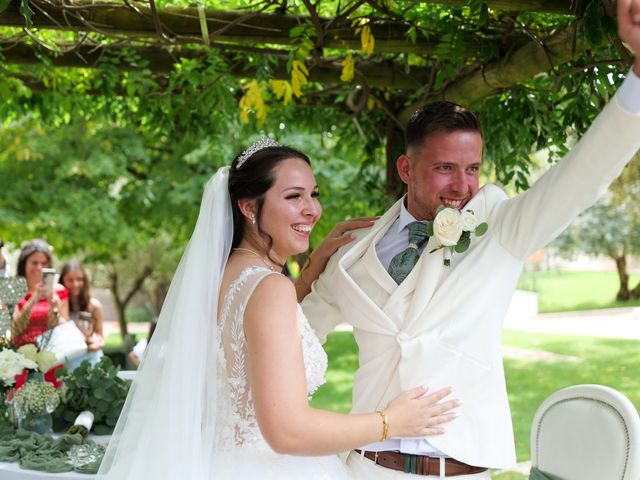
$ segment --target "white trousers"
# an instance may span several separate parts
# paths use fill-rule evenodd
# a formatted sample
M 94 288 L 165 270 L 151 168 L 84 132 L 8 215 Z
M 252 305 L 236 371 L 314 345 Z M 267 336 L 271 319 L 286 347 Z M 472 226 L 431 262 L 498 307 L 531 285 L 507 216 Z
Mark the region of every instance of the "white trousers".
M 437 480 L 441 477 L 429 475 L 425 476 L 397 471 L 377 465 L 372 461 L 363 457 L 355 452 L 351 451 L 346 461 L 348 467 L 355 480 Z M 490 480 L 491 477 L 488 469 L 487 471 L 475 474 L 455 476 L 456 477 L 445 477 L 446 479 L 459 480 Z

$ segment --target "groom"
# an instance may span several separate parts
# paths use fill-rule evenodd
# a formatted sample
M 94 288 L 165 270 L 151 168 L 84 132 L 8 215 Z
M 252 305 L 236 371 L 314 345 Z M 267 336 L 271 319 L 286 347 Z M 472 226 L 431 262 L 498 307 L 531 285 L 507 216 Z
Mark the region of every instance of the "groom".
M 397 170 L 409 193 L 389 209 L 370 229 L 359 232 L 357 239 L 334 255 L 301 306 L 322 339 L 342 320 L 351 323 L 359 348 L 359 368 L 353 380 L 353 413 L 381 410 L 397 393 L 425 383 L 433 390 L 449 385 L 455 388 L 453 396 L 463 400 L 456 419 L 444 425 L 446 434 L 415 439 L 389 439 L 364 447 L 360 453 L 351 452 L 348 462 L 358 479 L 415 478 L 412 474 L 439 476 L 441 468 L 460 479 L 490 479 L 487 468 L 505 468 L 515 464 L 514 442 L 500 350 L 502 322 L 526 257 L 551 241 L 581 212 L 596 202 L 640 147 L 640 61 L 637 57 L 634 67 L 616 95 L 574 149 L 523 194 L 510 199 L 494 184 L 478 188 L 483 145 L 481 127 L 474 113 L 447 101 L 429 105 L 415 113 L 406 129 L 406 153 L 397 159 Z M 445 253 L 434 235 L 423 245 L 419 233 L 425 229 L 412 223 L 416 220 L 433 221 L 439 206 L 473 211 L 477 222 L 486 222 L 489 230 L 482 236 L 471 235 L 471 245 L 464 253 L 454 253 L 447 267 Z M 637 56 L 640 52 L 640 0 L 618 0 L 619 34 Z

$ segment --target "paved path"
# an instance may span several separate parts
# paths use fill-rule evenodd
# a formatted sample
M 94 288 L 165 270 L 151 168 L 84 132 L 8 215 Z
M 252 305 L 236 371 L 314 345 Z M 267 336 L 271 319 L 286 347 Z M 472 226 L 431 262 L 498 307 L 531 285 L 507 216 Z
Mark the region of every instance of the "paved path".
M 510 320 L 505 324 L 505 328 L 524 331 L 570 335 L 630 339 L 640 340 L 640 307 L 631 307 L 629 308 L 620 308 L 574 312 L 542 314 L 529 318 L 522 319 L 518 318 Z

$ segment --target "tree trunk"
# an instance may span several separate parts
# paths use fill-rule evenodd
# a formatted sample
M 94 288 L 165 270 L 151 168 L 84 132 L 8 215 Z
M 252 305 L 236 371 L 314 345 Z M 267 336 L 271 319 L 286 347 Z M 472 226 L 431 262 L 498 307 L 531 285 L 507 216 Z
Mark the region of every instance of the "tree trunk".
M 118 282 L 118 272 L 114 269 L 110 276 L 111 284 L 111 291 L 116 307 L 121 336 L 122 340 L 126 342 L 129 336 L 127 327 L 126 316 L 126 308 L 134 296 L 142 287 L 146 278 L 150 276 L 153 271 L 153 267 L 146 266 L 140 274 L 134 281 L 132 287 L 124 297 L 121 297 Z
M 167 294 L 170 285 L 170 281 L 166 280 L 161 280 L 156 282 L 151 292 L 152 302 L 155 317 L 158 317 Z
M 633 299 L 640 299 L 640 280 L 636 285 L 631 291 L 630 294 L 630 298 Z
M 397 172 L 396 163 L 398 156 L 404 153 L 404 132 L 400 129 L 395 121 L 388 117 L 386 129 L 386 144 L 385 148 L 386 154 L 386 194 L 389 199 L 394 201 L 401 197 L 405 190 L 405 185 L 401 180 Z
M 628 301 L 630 298 L 630 293 L 628 285 L 629 281 L 629 276 L 627 270 L 627 262 L 626 255 L 622 254 L 621 256 L 614 258 L 616 265 L 620 283 L 620 286 L 617 294 L 616 299 L 620 301 Z

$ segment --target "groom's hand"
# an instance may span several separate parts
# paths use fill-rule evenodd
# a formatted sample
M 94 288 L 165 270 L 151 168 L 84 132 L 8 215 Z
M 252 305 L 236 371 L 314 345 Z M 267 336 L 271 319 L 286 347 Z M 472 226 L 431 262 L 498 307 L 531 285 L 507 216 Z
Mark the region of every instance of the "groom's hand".
M 620 37 L 630 48 L 636 57 L 634 67 L 635 73 L 640 77 L 640 0 L 618 0 L 617 10 L 618 22 L 618 28 Z

